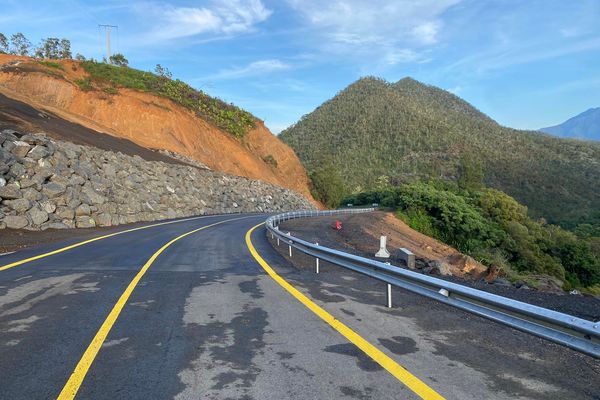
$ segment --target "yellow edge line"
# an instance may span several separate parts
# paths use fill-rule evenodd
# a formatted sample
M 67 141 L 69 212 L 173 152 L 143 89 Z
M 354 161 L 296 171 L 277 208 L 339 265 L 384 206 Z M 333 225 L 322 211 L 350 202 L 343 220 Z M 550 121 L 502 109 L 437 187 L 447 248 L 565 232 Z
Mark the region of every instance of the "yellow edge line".
M 189 235 L 208 228 L 227 222 L 246 218 L 250 217 L 240 217 L 221 221 L 192 230 L 173 239 L 164 245 L 152 255 L 132 280 L 127 287 L 103 323 L 88 347 L 56 400 L 74 399 L 87 373 L 100 349 L 109 333 L 138 283 L 159 255 L 170 246 L 177 241 Z
M 18 261 L 2 266 L 0 266 L 0 272 L 26 263 L 57 254 L 77 247 L 97 241 L 122 234 L 145 229 L 164 225 L 194 220 L 203 218 L 212 217 L 210 216 L 202 216 L 165 222 L 134 228 L 105 235 L 80 242 L 55 250 Z
M 252 255 L 267 273 L 271 277 L 306 307 L 323 320 L 375 361 L 422 399 L 443 400 L 443 397 L 389 357 L 355 332 L 312 301 L 293 286 L 276 273 L 258 253 L 253 245 L 251 239 L 251 235 L 254 230 L 264 223 L 255 226 L 248 231 L 245 236 L 246 244 Z

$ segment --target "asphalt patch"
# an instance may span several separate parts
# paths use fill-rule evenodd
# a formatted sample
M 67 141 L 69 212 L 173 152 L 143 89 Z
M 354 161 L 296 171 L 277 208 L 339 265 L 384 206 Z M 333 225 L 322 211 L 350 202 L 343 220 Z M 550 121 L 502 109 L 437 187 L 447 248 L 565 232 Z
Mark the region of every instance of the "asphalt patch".
M 400 355 L 415 353 L 418 349 L 415 342 L 412 338 L 399 336 L 395 336 L 390 339 L 386 338 L 379 338 L 378 341 L 386 348 L 395 354 Z
M 383 369 L 383 368 L 353 344 L 349 343 L 327 346 L 324 351 L 348 356 L 356 358 L 357 365 L 361 370 L 371 372 L 379 371 Z

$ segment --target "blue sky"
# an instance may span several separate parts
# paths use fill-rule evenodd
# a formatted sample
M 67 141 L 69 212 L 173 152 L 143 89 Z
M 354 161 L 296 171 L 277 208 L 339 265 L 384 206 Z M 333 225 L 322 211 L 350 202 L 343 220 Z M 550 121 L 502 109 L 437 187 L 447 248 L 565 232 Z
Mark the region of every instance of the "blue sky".
M 72 41 L 73 50 L 89 57 L 101 58 L 105 53 L 105 34 L 97 24 L 119 25 L 118 31 L 113 34 L 113 50 L 124 53 L 133 67 L 151 71 L 157 63 L 168 67 L 175 77 L 250 111 L 263 120 L 276 133 L 291 124 L 361 76 L 374 75 L 393 81 L 409 76 L 454 92 L 502 124 L 516 128 L 533 129 L 556 124 L 589 108 L 600 106 L 600 0 L 418 0 L 372 1 L 278 0 L 141 1 L 83 0 L 44 1 L 2 0 L 0 7 L 0 31 L 7 35 L 21 31 L 36 45 L 43 36 L 66 37 Z

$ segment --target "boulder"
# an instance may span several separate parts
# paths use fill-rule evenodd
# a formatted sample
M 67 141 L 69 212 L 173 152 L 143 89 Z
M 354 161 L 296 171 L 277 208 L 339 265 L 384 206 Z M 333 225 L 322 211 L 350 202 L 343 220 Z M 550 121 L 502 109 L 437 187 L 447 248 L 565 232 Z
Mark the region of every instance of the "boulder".
M 80 216 L 89 216 L 91 212 L 89 205 L 85 204 L 82 204 L 78 206 L 75 211 L 75 215 L 79 217 Z
M 49 197 L 50 198 L 54 198 L 59 196 L 64 193 L 66 189 L 65 185 L 62 184 L 57 182 L 50 182 L 44 185 L 43 184 L 42 193 Z
M 3 201 L 3 204 L 7 205 L 9 207 L 13 210 L 20 214 L 24 213 L 30 209 L 31 207 L 31 203 L 28 199 L 22 198 L 18 199 L 12 200 L 7 200 Z
M 38 226 L 47 221 L 48 221 L 48 213 L 40 208 L 39 206 L 35 206 L 29 210 L 28 213 L 32 221 L 33 225 L 34 225 Z
M 40 206 L 42 210 L 49 214 L 54 213 L 54 212 L 56 209 L 56 205 L 51 201 L 47 200 L 47 201 L 40 202 Z
M 27 218 L 23 216 L 5 216 L 3 220 L 3 221 L 6 225 L 6 228 L 13 229 L 21 229 L 26 227 L 30 224 Z
M 42 225 L 41 228 L 42 230 L 51 229 L 68 229 L 71 227 L 66 224 L 62 222 L 50 222 Z
M 19 163 L 16 163 L 11 166 L 9 170 L 9 174 L 18 179 L 20 179 L 27 176 L 27 169 L 24 165 Z
M 112 219 L 111 215 L 106 213 L 101 213 L 103 214 L 99 214 L 96 218 L 96 221 L 99 227 L 100 226 L 104 227 L 108 226 L 112 226 Z
M 38 201 L 42 199 L 43 195 L 37 190 L 33 188 L 28 188 L 22 191 L 22 197 L 33 202 L 34 201 Z
M 60 208 L 56 213 L 57 217 L 62 220 L 70 220 L 74 219 L 75 215 L 75 211 L 71 209 L 67 208 Z M 84 214 L 89 216 L 89 212 L 88 211 L 88 214 Z
M 94 219 L 88 216 L 80 216 L 78 217 L 77 217 L 75 222 L 77 228 L 88 228 L 95 227 L 96 223 Z
M 23 158 L 27 155 L 31 148 L 31 146 L 27 143 L 23 141 L 15 141 L 14 143 L 15 147 L 11 151 L 16 157 Z
M 17 184 L 11 184 L 0 187 L 0 198 L 8 200 L 10 200 L 22 198 L 22 192 Z
M 41 145 L 37 145 L 31 149 L 27 154 L 27 157 L 31 158 L 37 161 L 48 156 L 50 152 L 46 146 Z
M 93 189 L 90 187 L 85 186 L 82 190 L 82 201 L 88 204 L 93 205 L 91 204 L 98 205 L 102 204 L 106 201 L 105 197 L 98 193 Z

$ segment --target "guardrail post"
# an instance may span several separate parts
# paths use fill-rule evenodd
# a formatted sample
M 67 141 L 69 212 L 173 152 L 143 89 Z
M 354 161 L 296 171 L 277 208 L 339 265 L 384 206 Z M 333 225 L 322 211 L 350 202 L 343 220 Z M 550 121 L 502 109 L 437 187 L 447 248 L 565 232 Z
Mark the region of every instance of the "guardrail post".
M 316 274 L 319 274 L 319 259 L 317 256 L 316 261 Z M 318 242 L 316 242 L 315 245 L 318 246 Z
M 387 306 L 388 308 L 392 308 L 392 285 L 388 283 L 387 286 Z

